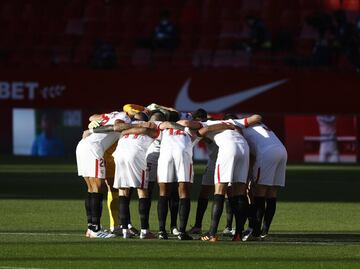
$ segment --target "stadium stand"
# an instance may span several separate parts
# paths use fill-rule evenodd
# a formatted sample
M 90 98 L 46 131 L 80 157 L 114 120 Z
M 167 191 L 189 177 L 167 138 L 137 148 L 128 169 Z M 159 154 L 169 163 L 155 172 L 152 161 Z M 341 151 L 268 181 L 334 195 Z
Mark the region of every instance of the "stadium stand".
M 335 10 L 344 9 L 349 22 L 355 24 L 359 17 L 360 0 L 296 0 L 292 1 L 272 0 L 189 0 L 185 1 L 155 0 L 118 1 L 112 0 L 56 0 L 52 1 L 4 0 L 0 4 L 0 67 L 16 69 L 27 68 L 89 68 L 89 59 L 92 46 L 97 38 L 101 38 L 116 48 L 119 68 L 156 68 L 169 67 L 182 69 L 193 68 L 272 68 L 273 63 L 278 63 L 277 68 L 289 58 L 306 56 L 310 57 L 318 36 L 317 31 L 306 22 L 307 18 L 320 9 L 331 15 Z M 168 10 L 172 20 L 179 29 L 180 43 L 177 49 L 169 53 L 160 52 L 153 53 L 138 46 L 139 37 L 150 36 L 162 10 Z M 269 31 L 273 42 L 271 51 L 255 50 L 245 46 L 249 41 L 249 30 L 246 24 L 246 19 L 249 15 L 261 18 Z M 346 69 L 354 67 L 346 62 L 346 56 L 340 55 L 335 68 Z M 290 42 L 286 46 L 281 42 Z M 330 40 L 334 37 L 330 35 Z

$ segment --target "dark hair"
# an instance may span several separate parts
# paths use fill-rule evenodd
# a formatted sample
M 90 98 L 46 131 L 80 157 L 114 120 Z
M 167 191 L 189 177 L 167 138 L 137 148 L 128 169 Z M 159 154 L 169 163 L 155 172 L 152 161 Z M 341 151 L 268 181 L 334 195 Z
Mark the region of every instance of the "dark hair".
M 207 118 L 207 113 L 208 115 L 207 111 L 201 108 L 200 108 L 195 111 L 190 114 L 192 114 L 192 118 L 195 120 L 199 119 L 202 120 L 206 120 Z
M 175 111 L 171 111 L 170 110 L 169 115 L 168 121 L 175 122 L 177 122 L 180 118 L 179 113 Z
M 163 113 L 159 110 L 154 110 L 153 112 L 152 110 L 152 114 L 149 120 L 152 121 L 162 121 L 166 120 L 166 117 L 164 113 Z
M 141 121 L 148 121 L 149 119 L 148 115 L 147 114 L 143 112 L 138 112 L 140 113 L 136 113 L 134 116 L 134 119 Z

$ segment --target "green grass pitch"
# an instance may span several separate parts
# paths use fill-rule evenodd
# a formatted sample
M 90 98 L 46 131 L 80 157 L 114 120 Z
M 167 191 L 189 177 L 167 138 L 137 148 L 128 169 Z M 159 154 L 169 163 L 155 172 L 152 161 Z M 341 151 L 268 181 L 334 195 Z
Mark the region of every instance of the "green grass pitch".
M 84 238 L 86 223 L 83 198 L 85 193 L 85 185 L 76 175 L 75 165 L 65 161 L 59 162 L 37 159 L 21 158 L 0 163 L 0 268 L 157 268 L 288 268 L 360 268 L 360 166 L 301 166 L 289 165 L 287 172 L 287 187 L 280 192 L 277 210 L 268 240 L 259 242 L 231 242 L 227 237 L 216 243 L 196 241 L 181 242 L 173 238 L 167 241 L 113 238 L 109 240 Z M 192 192 L 192 207 L 188 224 L 194 224 L 198 184 L 204 165 L 199 163 L 195 168 L 196 177 Z M 153 231 L 157 230 L 156 196 L 152 203 L 150 224 Z M 138 227 L 137 201 L 131 201 L 132 222 Z M 211 202 L 204 218 L 204 228 L 209 227 Z M 109 222 L 105 201 L 102 222 L 106 228 Z M 219 228 L 223 230 L 225 223 L 224 212 Z

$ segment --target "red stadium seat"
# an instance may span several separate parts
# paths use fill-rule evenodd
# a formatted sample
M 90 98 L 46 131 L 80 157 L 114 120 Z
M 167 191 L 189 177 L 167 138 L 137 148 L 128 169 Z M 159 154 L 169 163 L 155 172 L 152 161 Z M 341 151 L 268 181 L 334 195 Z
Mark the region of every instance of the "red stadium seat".
M 99 2 L 101 3 L 94 3 L 88 4 L 85 8 L 83 18 L 86 21 L 90 21 L 94 20 L 95 21 L 102 20 L 105 12 L 105 7 L 103 2 Z
M 212 62 L 213 52 L 212 50 L 208 49 L 200 49 L 196 51 L 195 51 L 193 55 L 192 61 L 192 65 L 197 68 L 203 68 L 210 67 Z
M 138 68 L 149 68 L 151 64 L 151 61 L 152 53 L 150 49 L 135 49 L 132 55 L 131 65 Z
M 188 69 L 192 67 L 192 58 L 193 50 L 185 49 L 177 49 L 173 55 L 172 60 L 172 66 L 178 69 Z
M 343 0 L 342 3 L 342 8 L 349 11 L 356 11 L 356 12 L 360 11 L 360 5 L 359 0 Z
M 217 50 L 214 54 L 213 58 L 212 59 L 212 67 L 218 68 L 219 67 L 228 67 L 232 66 L 233 52 L 232 50 Z

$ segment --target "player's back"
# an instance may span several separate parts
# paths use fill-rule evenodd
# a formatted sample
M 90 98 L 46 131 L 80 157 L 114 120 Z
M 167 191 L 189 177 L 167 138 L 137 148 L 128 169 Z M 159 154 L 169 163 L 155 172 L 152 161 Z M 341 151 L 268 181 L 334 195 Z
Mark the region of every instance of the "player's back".
M 105 151 L 106 150 L 118 140 L 120 136 L 120 134 L 115 132 L 110 132 L 112 133 L 94 133 L 84 139 L 86 139 L 88 143 L 93 144 L 93 145 L 98 147 Z M 108 113 L 106 114 L 102 114 L 102 119 L 101 126 L 112 125 L 114 124 L 116 120 L 121 120 L 125 122 L 126 123 L 131 123 L 130 119 L 125 112 L 119 112 L 115 111 L 115 112 Z
M 119 144 L 119 148 L 127 147 L 128 148 L 132 148 L 135 150 L 140 150 L 146 153 L 148 149 L 152 144 L 155 138 L 149 136 L 145 134 L 126 134 L 120 137 L 118 144 Z M 144 123 L 142 121 L 133 121 L 134 124 Z M 162 122 L 153 122 L 158 126 Z
M 138 134 L 126 134 L 120 138 L 118 143 L 120 150 L 125 146 L 125 147 L 132 148 L 135 150 L 141 150 L 146 152 L 150 145 L 153 143 L 154 139 L 146 135 Z
M 244 138 L 241 134 L 241 133 L 236 130 L 234 130 L 226 129 L 226 130 L 210 132 L 206 136 L 212 140 L 220 147 L 224 146 L 224 147 L 229 145 L 230 144 L 242 143 L 246 142 Z M 208 121 L 202 124 L 205 126 L 209 126 L 223 123 L 227 123 L 227 121 Z
M 250 126 L 245 127 L 244 119 L 239 119 L 237 120 L 229 120 L 229 122 L 233 122 L 236 125 L 242 127 L 243 134 L 249 145 L 252 154 L 256 154 L 257 152 L 261 152 L 265 150 L 270 147 L 277 146 L 284 147 L 282 143 L 278 138 L 273 131 L 272 131 L 264 124 L 258 124 Z
M 170 128 L 162 130 L 161 149 L 162 149 L 166 148 L 167 150 L 180 151 L 187 151 L 187 152 L 192 154 L 192 140 L 190 134 L 182 130 Z

